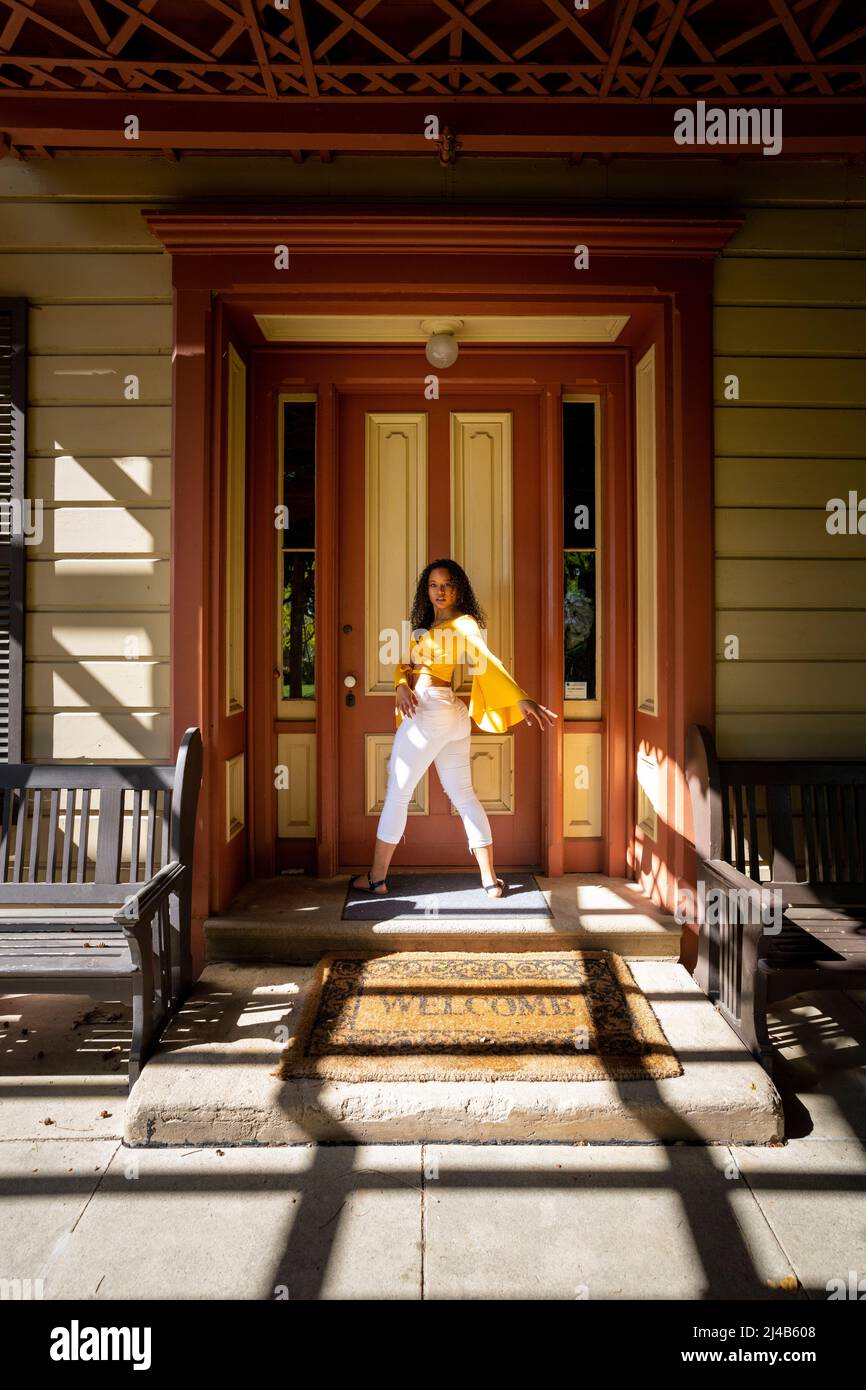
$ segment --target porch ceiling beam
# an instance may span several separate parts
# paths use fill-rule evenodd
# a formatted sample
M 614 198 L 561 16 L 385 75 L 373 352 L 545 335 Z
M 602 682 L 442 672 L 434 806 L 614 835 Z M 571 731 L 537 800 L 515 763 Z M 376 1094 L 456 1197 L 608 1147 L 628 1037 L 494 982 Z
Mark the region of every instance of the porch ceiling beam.
M 121 52 L 130 38 L 138 29 L 144 16 L 156 7 L 157 0 L 140 0 L 135 13 L 126 19 L 107 47 L 107 52 L 111 54 L 117 54 Z
M 847 34 L 833 43 L 826 46 L 819 51 L 818 57 L 823 61 L 824 57 L 855 43 L 866 35 L 866 25 L 861 27 Z
M 515 61 L 521 61 L 538 48 L 564 30 L 565 26 L 564 21 L 560 20 L 553 23 L 515 50 L 512 55 Z
M 79 7 L 87 19 L 90 25 L 100 42 L 104 45 L 108 43 L 111 37 L 109 32 L 94 8 L 92 0 L 78 0 Z
M 233 108 L 217 121 L 218 101 L 216 97 L 201 108 L 211 117 L 205 128 L 155 123 L 158 107 L 141 129 L 138 151 L 170 147 L 184 152 L 223 151 L 229 154 L 285 154 L 294 149 L 328 149 L 351 154 L 393 154 L 429 158 L 429 149 L 422 150 L 418 132 L 374 131 L 364 128 L 360 118 L 354 127 L 325 129 L 301 124 L 290 130 L 250 130 L 241 118 L 250 107 L 238 106 L 239 98 L 230 103 Z M 610 129 L 588 129 L 582 120 L 577 131 L 468 133 L 459 125 L 462 154 L 490 157 L 504 153 L 537 157 L 583 154 L 596 157 L 623 155 L 635 157 L 720 158 L 714 146 L 687 154 L 674 142 L 670 120 L 664 130 L 655 132 L 638 119 L 629 127 L 612 133 Z M 0 88 L 0 127 L 15 145 L 46 145 L 59 151 L 128 153 L 120 119 L 108 128 L 31 123 L 22 118 L 20 96 L 9 97 L 8 91 Z M 866 156 L 866 127 L 861 102 L 825 108 L 821 134 L 814 134 L 814 122 L 800 123 L 802 134 L 786 120 L 785 156 Z M 76 119 L 81 122 L 80 105 L 88 99 L 84 94 L 42 94 L 37 99 L 56 106 L 71 99 L 79 109 Z M 744 156 L 762 158 L 755 146 L 736 147 Z M 830 114 L 844 116 L 844 123 L 827 124 Z M 101 95 L 100 103 L 119 102 L 112 93 Z M 527 106 L 521 110 L 525 116 L 541 108 Z M 588 107 L 568 108 L 583 114 Z M 142 92 L 140 101 L 155 100 Z M 11 106 L 15 105 L 14 120 L 9 120 Z
M 833 16 L 839 7 L 841 0 L 826 0 L 820 13 L 812 22 L 809 29 L 809 37 L 813 42 L 818 39 L 829 21 Z
M 351 31 L 353 25 L 346 19 L 320 41 L 313 53 L 314 60 L 318 62 L 342 38 Z M 352 18 L 355 22 L 362 20 L 379 5 L 380 0 L 363 0 L 357 7 Z
M 689 6 L 690 0 L 677 0 L 676 7 L 670 18 L 661 43 L 655 55 L 641 90 L 641 97 L 646 99 L 651 93 L 657 77 Z
M 103 57 L 103 50 L 97 48 L 58 25 L 20 0 L 2 0 L 13 11 L 13 17 L 19 17 L 18 30 L 22 27 L 25 21 L 31 21 L 54 35 L 63 39 L 91 56 L 98 58 Z M 17 35 L 17 29 L 11 40 L 7 38 L 4 30 L 4 47 L 8 47 Z
M 809 44 L 802 33 L 785 0 L 770 0 L 771 5 L 787 35 L 798 57 L 812 65 L 815 61 L 815 56 Z M 825 95 L 831 94 L 832 90 L 825 76 L 819 70 L 815 79 L 818 89 Z
M 680 33 L 700 61 L 706 65 L 718 68 L 716 56 L 697 34 L 688 19 L 684 17 L 680 27 Z M 737 90 L 729 76 L 722 74 L 719 80 L 724 91 L 731 96 L 738 96 Z M 674 0 L 660 0 L 660 4 L 669 17 L 674 13 Z M 694 14 L 699 5 L 693 5 L 688 14 Z M 673 83 L 677 83 L 678 79 L 668 79 Z M 686 96 L 688 92 L 682 91 L 682 95 Z
M 302 10 L 301 0 L 291 0 L 291 12 L 294 29 L 294 35 L 299 51 L 303 71 L 308 93 L 312 97 L 317 97 L 319 92 L 315 69 L 311 53 Z
M 220 38 L 213 43 L 210 52 L 215 59 L 221 59 L 223 54 L 228 50 L 240 35 L 244 32 L 246 27 L 243 18 L 238 17 L 233 24 L 228 27 Z
M 12 10 L 0 35 L 0 50 L 9 50 L 17 38 L 27 16 L 27 8 L 33 6 L 36 0 L 24 0 L 20 7 Z
M 395 62 L 400 63 L 406 63 L 406 57 L 365 25 L 359 21 L 358 15 L 350 15 L 334 0 L 317 0 L 318 4 L 339 19 L 347 26 L 376 47 Z
M 543 0 L 547 7 L 584 46 L 592 53 L 596 60 L 602 63 L 607 63 L 609 55 L 576 18 L 573 12 L 566 7 L 562 0 Z
M 628 38 L 631 32 L 635 16 L 638 8 L 639 0 L 628 0 L 625 11 L 622 16 L 601 83 L 599 94 L 603 98 L 608 96 Z
M 185 50 L 201 60 L 207 61 L 210 55 L 172 31 L 151 18 L 142 5 L 139 9 L 135 9 L 123 0 L 107 0 L 107 2 L 135 21 L 139 25 L 143 25 L 180 48 Z M 8 0 L 3 1 L 8 4 Z
M 277 89 L 265 49 L 259 24 L 258 16 L 254 7 L 253 0 L 240 0 L 242 9 L 246 22 L 246 26 L 259 66 L 263 83 L 269 97 L 273 98 L 277 97 Z
M 504 63 L 512 63 L 512 57 L 489 37 L 465 12 L 457 10 L 450 0 L 434 0 L 434 3 L 462 29 L 473 37 L 497 59 Z
M 598 64 L 576 69 L 566 65 L 452 63 L 431 65 L 343 65 L 316 69 L 321 91 L 314 104 L 338 100 L 327 89 L 335 90 L 351 101 L 364 103 L 365 93 L 346 84 L 351 78 L 364 80 L 367 92 L 389 89 L 395 106 L 424 100 L 427 89 L 463 103 L 473 99 L 465 89 L 457 97 L 442 86 L 455 75 L 489 93 L 492 102 L 504 100 L 521 85 L 530 85 L 534 94 L 520 98 L 521 106 L 536 99 L 560 106 L 588 98 L 570 95 L 578 85 L 597 106 L 600 92 L 596 85 L 605 75 Z M 191 85 L 217 98 L 225 94 L 217 87 L 208 86 L 202 79 L 220 77 L 247 85 L 253 94 L 263 92 L 260 67 L 254 62 L 243 64 L 185 60 L 146 62 L 139 59 L 74 58 L 64 59 L 11 55 L 5 61 L 6 70 L 17 69 L 32 76 L 30 87 L 5 76 L 5 82 L 25 98 L 37 80 L 58 71 L 90 78 L 94 72 L 175 75 L 182 79 L 181 92 Z M 707 90 L 706 82 L 718 84 L 720 102 L 739 100 L 743 90 L 733 84 L 772 73 L 777 81 L 789 84 L 780 94 L 790 97 L 816 83 L 817 76 L 847 78 L 849 92 L 864 82 L 866 63 L 813 63 L 795 64 L 684 64 L 663 66 L 658 76 L 663 84 L 698 83 L 687 94 L 694 97 Z M 288 89 L 287 101 L 309 101 L 301 65 L 281 64 L 271 68 L 281 96 Z M 648 72 L 644 66 L 622 65 L 613 72 L 613 81 L 637 99 Z M 824 110 L 847 97 L 829 86 L 828 95 L 810 98 Z M 394 85 L 399 75 L 416 79 L 410 91 Z M 608 104 L 621 101 L 615 88 L 606 94 Z M 541 86 L 542 79 L 559 80 L 554 91 Z M 657 90 L 654 98 L 661 103 L 667 99 Z M 493 85 L 514 79 L 511 87 Z
M 460 59 L 462 48 L 463 29 L 454 24 L 448 36 L 449 54 L 449 58 L 454 59 Z M 460 82 L 459 74 L 455 72 L 449 78 L 451 89 L 455 91 L 459 88 Z

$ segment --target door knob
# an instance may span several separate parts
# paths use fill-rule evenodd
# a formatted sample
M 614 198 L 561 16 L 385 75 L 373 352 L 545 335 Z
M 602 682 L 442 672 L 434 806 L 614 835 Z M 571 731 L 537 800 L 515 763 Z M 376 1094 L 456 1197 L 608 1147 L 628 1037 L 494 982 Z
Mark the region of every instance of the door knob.
M 351 689 L 357 684 L 356 679 L 354 675 L 349 674 L 345 676 L 343 682 L 346 687 Z

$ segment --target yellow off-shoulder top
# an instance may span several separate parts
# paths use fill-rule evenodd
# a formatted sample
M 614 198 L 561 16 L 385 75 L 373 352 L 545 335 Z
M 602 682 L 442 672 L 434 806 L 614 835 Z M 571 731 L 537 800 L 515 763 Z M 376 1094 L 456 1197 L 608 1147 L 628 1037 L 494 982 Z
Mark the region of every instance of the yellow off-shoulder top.
M 395 678 L 395 691 L 402 684 L 412 686 L 412 676 L 423 671 L 445 680 L 452 680 L 455 665 L 467 662 L 473 666 L 469 711 L 471 718 L 479 728 L 489 732 L 502 732 L 526 717 L 517 705 L 519 700 L 531 698 L 513 679 L 499 660 L 486 645 L 476 620 L 468 614 L 461 614 L 443 623 L 434 625 L 413 645 L 420 664 L 404 663 L 397 666 Z M 401 724 L 403 716 L 395 708 L 396 726 Z

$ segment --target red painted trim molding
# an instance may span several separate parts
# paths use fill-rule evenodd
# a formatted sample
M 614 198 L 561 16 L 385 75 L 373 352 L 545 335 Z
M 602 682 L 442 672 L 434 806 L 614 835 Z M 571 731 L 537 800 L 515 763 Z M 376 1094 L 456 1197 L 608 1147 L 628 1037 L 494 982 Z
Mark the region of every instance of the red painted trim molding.
M 342 251 L 389 254 L 399 251 L 442 254 L 491 253 L 560 256 L 572 254 L 575 243 L 586 238 L 594 255 L 670 257 L 712 259 L 742 225 L 742 219 L 713 212 L 679 215 L 662 211 L 656 217 L 645 212 L 575 209 L 567 213 L 541 208 L 528 214 L 502 215 L 474 208 L 440 210 L 395 208 L 384 213 L 379 209 L 289 205 L 276 209 L 190 207 L 171 210 L 144 209 L 142 215 L 153 233 L 172 255 L 198 255 L 222 250 L 244 255 L 270 252 L 290 234 L 290 249 L 309 252 Z

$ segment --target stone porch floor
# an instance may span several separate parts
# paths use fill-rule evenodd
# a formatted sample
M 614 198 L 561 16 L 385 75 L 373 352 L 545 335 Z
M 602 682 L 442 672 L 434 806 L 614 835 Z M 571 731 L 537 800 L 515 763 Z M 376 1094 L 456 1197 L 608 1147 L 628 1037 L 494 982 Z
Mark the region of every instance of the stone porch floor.
M 769 1023 L 780 1052 L 779 1081 L 789 1139 L 781 1146 L 673 1144 L 422 1144 L 273 1147 L 130 1149 L 121 1143 L 127 1107 L 125 1070 L 130 1018 L 122 1008 L 69 997 L 5 996 L 0 1003 L 0 1243 L 4 1278 L 43 1279 L 45 1299 L 356 1299 L 827 1300 L 829 1282 L 866 1268 L 866 994 L 797 996 L 775 1009 Z
M 548 920 L 525 920 L 500 908 L 486 920 L 470 922 L 446 914 L 414 920 L 343 922 L 341 914 L 350 872 L 327 879 L 291 875 L 248 883 L 225 912 L 206 919 L 205 934 L 208 962 L 278 961 L 310 964 L 326 951 L 358 948 L 457 950 L 594 948 L 615 951 L 629 958 L 679 959 L 682 929 L 671 916 L 654 906 L 636 883 L 625 879 L 585 874 L 570 874 L 559 877 L 534 876 L 553 914 Z

